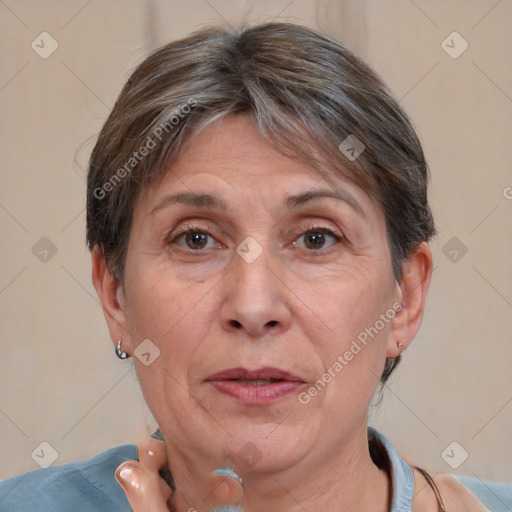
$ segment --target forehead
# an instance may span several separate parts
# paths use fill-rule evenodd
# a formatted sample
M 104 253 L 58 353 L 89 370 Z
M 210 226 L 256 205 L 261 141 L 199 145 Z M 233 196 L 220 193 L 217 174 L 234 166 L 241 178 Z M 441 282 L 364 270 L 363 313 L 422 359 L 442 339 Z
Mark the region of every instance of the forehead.
M 265 201 L 269 210 L 286 195 L 286 207 L 297 206 L 300 202 L 305 203 L 320 196 L 344 200 L 361 214 L 367 214 L 376 206 L 366 192 L 340 173 L 330 173 L 328 177 L 312 167 L 282 155 L 270 146 L 257 131 L 248 115 L 232 115 L 210 124 L 188 140 L 169 170 L 160 181 L 146 191 L 146 200 L 154 207 L 171 191 L 186 202 L 187 198 L 193 200 L 191 196 L 203 193 L 203 198 L 195 198 L 196 203 L 203 202 L 203 206 L 214 206 L 225 210 L 239 202 L 243 204 L 256 200 Z M 216 204 L 207 196 L 216 195 Z
M 286 177 L 291 178 L 295 175 L 301 175 L 302 179 L 318 180 L 318 173 L 306 165 L 302 165 L 280 154 L 269 145 L 259 133 L 248 115 L 229 115 L 210 124 L 190 139 L 183 149 L 172 169 L 175 174 L 179 176 L 195 174 L 200 169 L 207 172 L 215 170 L 217 174 L 235 178 L 241 176 L 246 178 L 251 176 L 268 178 L 273 177 L 279 178 Z

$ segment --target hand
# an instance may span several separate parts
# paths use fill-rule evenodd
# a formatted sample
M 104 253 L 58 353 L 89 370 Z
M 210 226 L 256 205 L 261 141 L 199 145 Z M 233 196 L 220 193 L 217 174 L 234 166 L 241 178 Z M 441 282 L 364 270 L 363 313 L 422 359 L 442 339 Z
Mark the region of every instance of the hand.
M 159 474 L 159 470 L 167 468 L 167 460 L 164 442 L 151 438 L 138 446 L 138 461 L 126 461 L 119 466 L 115 473 L 116 478 L 123 489 L 134 512 L 239 512 L 244 512 L 239 504 L 242 500 L 243 490 L 240 479 L 231 471 L 227 469 L 219 469 L 212 473 L 212 477 L 208 484 L 209 494 L 207 499 L 199 505 L 202 509 L 198 510 L 187 505 L 184 498 L 178 491 L 174 491 Z

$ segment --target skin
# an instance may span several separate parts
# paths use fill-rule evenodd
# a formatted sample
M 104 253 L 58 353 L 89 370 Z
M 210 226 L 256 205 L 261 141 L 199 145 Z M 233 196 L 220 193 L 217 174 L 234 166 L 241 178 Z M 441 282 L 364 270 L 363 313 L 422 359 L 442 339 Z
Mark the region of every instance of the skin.
M 368 452 L 367 408 L 377 386 L 387 357 L 395 357 L 409 345 L 420 326 L 432 270 L 432 257 L 427 243 L 420 244 L 403 266 L 403 278 L 398 284 L 393 277 L 384 216 L 377 203 L 360 188 L 340 175 L 330 184 L 306 166 L 279 155 L 260 138 L 248 116 L 238 114 L 209 126 L 186 147 L 165 177 L 142 194 L 136 202 L 123 283 L 117 282 L 110 274 L 98 248 L 93 251 L 93 282 L 100 297 L 113 343 L 122 339 L 123 349 L 131 355 L 142 341 L 149 338 L 161 353 L 148 367 L 134 356 L 135 367 L 144 397 L 165 437 L 166 460 L 179 492 L 178 510 L 208 510 L 213 470 L 230 462 L 244 481 L 243 507 L 246 511 L 345 510 L 389 511 L 390 488 L 388 476 L 373 464 Z M 305 383 L 299 390 L 268 406 L 246 406 L 219 392 L 205 379 L 218 371 L 235 367 L 254 369 L 266 366 L 277 367 L 298 375 Z M 398 303 L 402 308 L 307 405 L 298 401 L 298 391 L 307 391 L 350 347 L 354 339 Z M 224 199 L 226 209 L 162 203 L 167 196 L 181 192 L 208 193 Z M 340 191 L 351 198 L 349 202 L 331 198 L 317 199 L 290 210 L 283 202 L 290 195 L 319 190 Z M 235 250 L 248 235 L 257 241 L 263 252 L 249 264 Z M 241 463 L 238 452 L 249 442 L 261 457 L 251 468 Z M 414 512 L 433 510 L 427 500 L 415 498 Z M 193 226 L 196 237 L 177 234 L 180 228 Z M 335 235 L 317 236 L 319 228 L 332 230 Z
M 444 475 L 440 474 L 436 475 L 431 474 L 443 500 L 447 512 L 490 512 L 469 489 L 452 477 L 448 475 Z M 413 469 L 415 484 L 412 508 L 412 512 L 424 512 L 437 510 L 437 500 L 426 480 L 421 473 Z

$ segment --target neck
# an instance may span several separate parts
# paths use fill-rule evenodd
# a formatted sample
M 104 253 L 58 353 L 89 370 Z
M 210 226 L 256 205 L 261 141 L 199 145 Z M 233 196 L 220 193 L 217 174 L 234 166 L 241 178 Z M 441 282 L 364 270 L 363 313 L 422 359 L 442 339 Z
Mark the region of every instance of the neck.
M 350 435 L 338 450 L 312 456 L 298 464 L 285 470 L 272 473 L 264 473 L 254 472 L 243 475 L 244 489 L 243 505 L 245 510 L 258 510 L 286 512 L 304 511 L 341 512 L 361 512 L 369 510 L 373 512 L 389 512 L 391 497 L 390 480 L 385 471 L 378 468 L 371 459 L 369 451 L 366 423 Z M 182 505 L 197 508 L 198 502 L 210 492 L 207 482 L 211 475 L 205 473 L 204 469 L 208 464 L 193 464 L 173 454 L 169 457 L 171 469 Z

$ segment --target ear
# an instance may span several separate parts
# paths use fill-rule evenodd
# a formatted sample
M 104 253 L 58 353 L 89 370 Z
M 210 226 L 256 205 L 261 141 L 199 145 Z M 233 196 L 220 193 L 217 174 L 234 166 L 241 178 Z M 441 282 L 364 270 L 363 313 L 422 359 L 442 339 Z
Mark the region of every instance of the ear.
M 393 319 L 391 333 L 388 343 L 387 357 L 396 357 L 409 346 L 420 327 L 423 317 L 427 292 L 430 284 L 433 263 L 430 247 L 426 242 L 422 242 L 416 248 L 411 255 L 402 265 L 402 277 L 401 282 L 396 284 L 395 300 L 402 306 Z M 397 348 L 400 343 L 402 348 Z
M 122 284 L 112 276 L 108 268 L 103 253 L 97 245 L 92 252 L 92 281 L 100 300 L 109 331 L 112 342 L 116 345 L 122 338 L 126 332 L 126 324 L 124 296 L 124 292 Z

